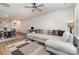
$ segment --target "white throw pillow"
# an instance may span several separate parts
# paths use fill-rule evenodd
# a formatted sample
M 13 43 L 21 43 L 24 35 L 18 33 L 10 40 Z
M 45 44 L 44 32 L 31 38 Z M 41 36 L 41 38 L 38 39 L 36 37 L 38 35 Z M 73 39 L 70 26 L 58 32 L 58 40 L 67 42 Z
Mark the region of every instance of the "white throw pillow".
M 71 36 L 71 33 L 68 32 L 64 32 L 63 35 L 63 41 L 65 41 L 65 42 L 69 40 Z
M 73 35 L 71 33 L 71 36 L 68 41 L 68 42 L 73 43 Z
M 31 32 L 34 33 L 35 33 L 35 31 Z

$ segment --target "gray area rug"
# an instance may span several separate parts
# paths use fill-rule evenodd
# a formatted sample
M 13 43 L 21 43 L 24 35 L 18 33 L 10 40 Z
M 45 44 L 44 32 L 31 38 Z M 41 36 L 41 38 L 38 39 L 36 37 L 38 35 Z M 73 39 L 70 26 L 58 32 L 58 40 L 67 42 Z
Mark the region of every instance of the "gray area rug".
M 57 55 L 48 51 L 47 52 L 45 46 L 36 42 L 32 42 L 30 43 L 25 43 L 19 46 L 17 46 L 18 49 L 14 51 L 10 52 L 14 55 Z

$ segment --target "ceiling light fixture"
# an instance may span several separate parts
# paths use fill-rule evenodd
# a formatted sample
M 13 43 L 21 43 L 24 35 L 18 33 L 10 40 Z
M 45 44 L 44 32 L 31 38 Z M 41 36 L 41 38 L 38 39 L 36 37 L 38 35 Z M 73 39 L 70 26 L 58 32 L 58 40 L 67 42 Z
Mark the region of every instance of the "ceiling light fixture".
M 41 12 L 42 10 L 38 8 L 44 6 L 44 4 L 39 4 L 39 5 L 36 3 L 31 3 L 32 6 L 23 6 L 26 8 L 32 8 L 32 12 L 35 12 L 33 11 L 37 10 Z

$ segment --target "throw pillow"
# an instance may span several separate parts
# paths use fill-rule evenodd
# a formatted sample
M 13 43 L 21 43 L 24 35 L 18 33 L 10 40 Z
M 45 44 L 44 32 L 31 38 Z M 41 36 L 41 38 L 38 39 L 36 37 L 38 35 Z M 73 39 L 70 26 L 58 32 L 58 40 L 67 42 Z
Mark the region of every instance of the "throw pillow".
M 73 39 L 73 44 L 74 46 L 78 46 L 78 40 L 76 36 L 74 36 Z
M 53 30 L 53 34 L 52 32 L 53 35 L 58 35 L 58 30 Z
M 63 33 L 66 32 L 62 30 L 58 30 L 58 36 L 63 36 Z
M 63 41 L 67 42 L 70 37 L 71 33 L 67 32 L 64 32 L 63 35 L 63 39 L 64 37 Z
M 54 30 L 48 30 L 47 33 L 48 35 L 52 35 L 53 31 Z

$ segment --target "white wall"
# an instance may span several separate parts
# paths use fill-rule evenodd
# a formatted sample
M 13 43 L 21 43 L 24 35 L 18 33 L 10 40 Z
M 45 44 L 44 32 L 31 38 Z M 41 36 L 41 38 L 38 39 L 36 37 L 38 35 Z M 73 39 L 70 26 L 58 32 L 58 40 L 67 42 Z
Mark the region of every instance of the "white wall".
M 75 13 L 76 25 L 76 34 L 78 34 L 79 32 L 79 4 L 77 3 L 75 7 Z
M 55 29 L 59 29 L 67 31 L 69 31 L 69 27 L 68 29 L 67 24 L 68 20 L 74 20 L 74 14 L 75 16 L 74 12 L 74 8 L 67 8 L 69 9 L 64 9 L 57 11 L 46 14 L 40 16 L 34 17 L 30 19 L 22 20 L 21 25 L 22 23 L 22 25 L 19 31 L 23 32 L 27 32 L 25 31 L 30 28 L 32 26 L 39 29 L 50 30 Z

